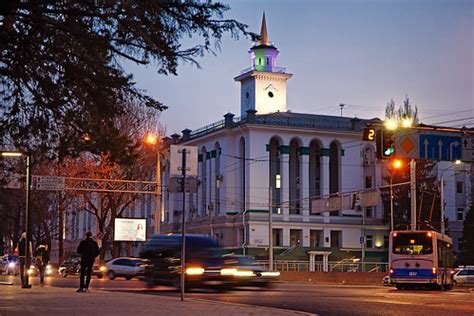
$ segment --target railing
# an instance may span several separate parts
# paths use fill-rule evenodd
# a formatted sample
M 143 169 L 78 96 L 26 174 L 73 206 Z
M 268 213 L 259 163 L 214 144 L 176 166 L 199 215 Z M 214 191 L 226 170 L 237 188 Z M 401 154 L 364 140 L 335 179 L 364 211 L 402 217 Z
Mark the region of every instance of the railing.
M 384 272 L 388 271 L 388 263 L 382 262 L 368 262 L 360 263 L 362 262 L 352 263 L 330 262 L 329 263 L 329 272 L 363 272 L 361 271 L 369 272 Z M 274 270 L 279 271 L 300 271 L 305 272 L 309 271 L 309 261 L 281 260 L 274 260 Z M 269 270 L 269 264 L 268 260 L 256 260 L 255 264 Z M 315 271 L 319 272 L 323 271 L 323 261 L 315 261 Z
M 273 67 L 264 65 L 260 66 L 255 66 L 255 65 L 242 70 L 241 69 L 241 74 L 247 73 L 247 72 L 255 70 L 257 71 L 261 71 L 277 73 L 284 73 L 286 72 L 286 68 L 282 67 Z

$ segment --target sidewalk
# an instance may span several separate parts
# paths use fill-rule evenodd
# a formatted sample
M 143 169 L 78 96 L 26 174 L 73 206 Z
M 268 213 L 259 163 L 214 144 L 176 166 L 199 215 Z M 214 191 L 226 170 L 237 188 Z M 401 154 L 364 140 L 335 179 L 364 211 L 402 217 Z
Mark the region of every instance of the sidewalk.
M 11 315 L 89 315 L 164 315 L 168 316 L 179 315 L 300 315 L 309 315 L 306 313 L 256 306 L 217 302 L 188 298 L 181 302 L 179 296 L 171 297 L 149 294 L 100 290 L 94 290 L 88 293 L 76 293 L 74 288 L 43 287 L 45 288 L 35 287 L 31 289 L 22 289 L 18 286 L 0 285 L 0 316 Z

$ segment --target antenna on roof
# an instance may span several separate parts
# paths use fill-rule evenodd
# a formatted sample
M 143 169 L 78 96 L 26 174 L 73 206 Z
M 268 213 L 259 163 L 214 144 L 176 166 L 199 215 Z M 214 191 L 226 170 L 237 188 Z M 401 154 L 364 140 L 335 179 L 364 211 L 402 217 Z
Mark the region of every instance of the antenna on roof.
M 342 118 L 343 114 L 343 109 L 345 105 L 345 104 L 342 103 L 338 106 L 340 106 L 341 116 Z

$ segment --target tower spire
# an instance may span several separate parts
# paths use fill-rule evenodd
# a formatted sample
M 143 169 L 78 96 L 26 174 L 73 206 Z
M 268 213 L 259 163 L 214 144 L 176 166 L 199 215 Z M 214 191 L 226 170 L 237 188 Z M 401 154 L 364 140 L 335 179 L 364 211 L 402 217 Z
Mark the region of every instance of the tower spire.
M 266 24 L 265 12 L 263 12 L 262 25 L 261 24 L 260 39 L 260 44 L 263 45 L 269 45 L 267 29 Z

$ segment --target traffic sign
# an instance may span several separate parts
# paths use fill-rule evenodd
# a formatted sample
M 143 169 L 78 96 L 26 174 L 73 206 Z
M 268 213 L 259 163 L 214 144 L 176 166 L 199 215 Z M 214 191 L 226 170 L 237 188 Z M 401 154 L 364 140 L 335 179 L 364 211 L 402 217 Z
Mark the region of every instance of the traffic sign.
M 186 176 L 198 176 L 198 146 L 192 146 L 170 145 L 170 174 L 176 176 L 182 175 L 183 151 L 186 155 L 186 171 L 185 169 Z
M 441 135 L 425 134 L 420 134 L 419 137 L 419 149 L 420 147 L 419 156 L 421 159 L 425 159 L 441 161 L 452 161 L 456 160 L 461 159 L 462 153 L 461 145 L 462 141 L 461 137 Z
M 469 137 L 469 135 L 467 136 L 462 138 L 462 161 L 469 162 L 474 162 L 474 136 Z
M 36 189 L 41 190 L 63 191 L 65 188 L 65 179 L 64 177 L 52 176 L 38 176 L 37 178 Z
M 418 131 L 410 130 L 405 130 L 397 131 L 395 136 L 396 142 L 396 155 L 400 157 L 410 158 L 416 159 L 420 158 L 419 153 L 419 136 Z

